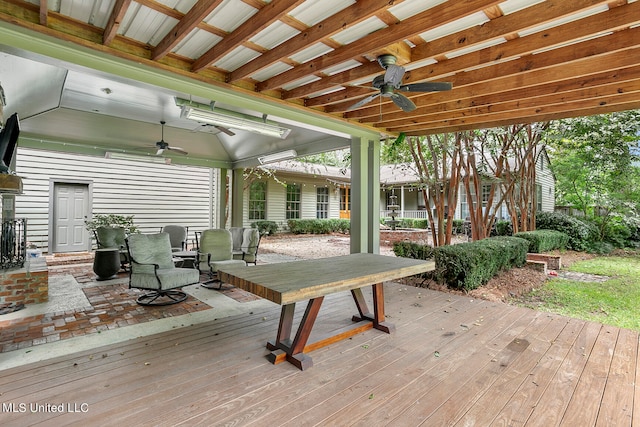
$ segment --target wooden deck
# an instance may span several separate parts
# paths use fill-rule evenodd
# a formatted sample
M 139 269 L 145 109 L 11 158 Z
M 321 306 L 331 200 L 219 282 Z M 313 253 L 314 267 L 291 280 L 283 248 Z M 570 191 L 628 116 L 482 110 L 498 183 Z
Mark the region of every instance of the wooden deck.
M 639 333 L 525 309 L 389 283 L 386 287 L 387 316 L 397 327 L 392 335 L 371 330 L 311 353 L 315 365 L 304 372 L 287 363 L 272 366 L 266 359 L 265 341 L 273 338 L 278 325 L 280 307 L 217 320 L 204 323 L 0 372 L 1 418 L 2 426 L 49 425 L 119 425 L 340 426 L 430 426 L 445 425 L 478 426 L 500 425 L 513 426 L 623 426 L 640 425 L 640 368 Z M 348 292 L 327 297 L 315 325 L 319 333 L 344 326 L 356 308 Z M 34 405 L 65 405 L 62 413 Z

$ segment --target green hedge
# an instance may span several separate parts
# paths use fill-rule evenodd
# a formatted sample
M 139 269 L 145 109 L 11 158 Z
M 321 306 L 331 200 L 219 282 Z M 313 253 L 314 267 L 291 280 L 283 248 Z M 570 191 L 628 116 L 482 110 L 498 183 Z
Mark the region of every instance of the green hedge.
M 428 219 L 401 218 L 397 218 L 398 223 L 396 226 L 399 228 L 429 229 L 429 223 Z M 390 217 L 380 218 L 380 223 L 386 225 L 391 219 Z
M 529 241 L 529 252 L 534 253 L 541 253 L 556 249 L 565 250 L 569 241 L 569 236 L 565 233 L 553 230 L 534 230 L 536 231 L 519 232 L 513 236 L 525 239 Z
M 428 245 L 419 244 L 411 242 L 401 241 L 403 242 L 395 242 L 393 245 L 393 251 L 396 256 L 401 257 L 425 260 L 433 258 L 433 248 Z
M 350 221 L 346 219 L 291 219 L 286 222 L 291 233 L 298 234 L 328 234 L 334 232 L 348 234 L 350 230 Z
M 268 235 L 272 235 L 276 233 L 278 229 L 277 223 L 273 221 L 262 220 L 258 220 L 250 224 L 252 228 L 258 228 L 259 232 L 261 236 Z
M 579 251 L 584 251 L 588 250 L 592 243 L 597 240 L 597 231 L 595 227 L 575 217 L 561 213 L 549 212 L 540 212 L 536 214 L 536 229 L 556 230 L 565 233 L 569 236 L 568 249 Z
M 529 244 L 527 240 L 516 237 L 499 236 L 471 242 L 438 247 L 434 249 L 434 255 L 437 277 L 439 281 L 452 288 L 470 290 L 480 287 L 499 272 L 514 267 L 522 267 L 525 263 Z

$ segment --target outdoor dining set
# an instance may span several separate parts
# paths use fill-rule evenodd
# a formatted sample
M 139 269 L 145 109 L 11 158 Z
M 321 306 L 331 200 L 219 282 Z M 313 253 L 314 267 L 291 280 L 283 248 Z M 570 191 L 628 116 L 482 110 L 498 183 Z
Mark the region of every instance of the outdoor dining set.
M 163 305 L 174 304 L 184 301 L 187 297 L 186 293 L 180 289 L 184 286 L 197 283 L 204 287 L 214 289 L 214 284 L 222 285 L 216 273 L 221 266 L 256 264 L 260 238 L 259 229 L 235 227 L 228 229 L 209 229 L 195 233 L 195 239 L 191 247 L 187 246 L 188 227 L 177 225 L 166 225 L 160 229 L 158 233 L 136 233 L 126 236 L 124 229 L 115 227 L 100 227 L 94 232 L 97 245 L 93 268 L 99 280 L 106 280 L 114 277 L 121 270 L 129 271 L 129 287 L 148 290 L 135 301 L 142 305 Z M 200 283 L 200 274 L 205 274 L 209 276 L 207 281 Z

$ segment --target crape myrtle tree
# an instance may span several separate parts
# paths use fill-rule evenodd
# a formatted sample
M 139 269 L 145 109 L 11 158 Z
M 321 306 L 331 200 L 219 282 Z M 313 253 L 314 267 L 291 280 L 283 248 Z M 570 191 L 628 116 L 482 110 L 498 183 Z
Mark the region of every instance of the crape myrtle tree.
M 461 143 L 462 133 L 447 133 L 438 135 L 416 136 L 400 137 L 383 145 L 383 162 L 395 164 L 399 168 L 409 168 L 418 178 L 418 187 L 422 189 L 433 241 L 433 246 L 450 245 L 453 232 L 453 223 L 455 211 L 457 205 L 461 168 Z
M 488 237 L 503 203 L 507 206 L 515 231 L 535 230 L 536 189 L 536 164 L 543 147 L 541 136 L 547 124 L 536 123 L 481 130 L 436 135 L 401 137 L 383 145 L 383 161 L 409 168 L 417 175 L 420 187 L 424 188 L 425 205 L 429 207 L 427 214 L 431 227 L 434 246 L 450 244 L 453 231 L 453 219 L 458 202 L 460 183 L 466 197 L 472 240 L 478 240 Z
M 549 123 L 520 124 L 477 131 L 474 141 L 468 141 L 467 153 L 474 147 L 479 160 L 471 162 L 465 173 L 470 185 L 465 181 L 465 188 L 468 194 L 468 199 L 473 201 L 474 205 L 470 212 L 474 240 L 488 237 L 503 203 L 506 207 L 511 220 L 514 233 L 535 230 L 537 202 L 536 181 L 536 166 L 545 148 L 543 137 Z M 474 175 L 482 179 L 471 180 Z M 471 197 L 481 193 L 482 197 Z M 488 189 L 483 191 L 483 187 Z

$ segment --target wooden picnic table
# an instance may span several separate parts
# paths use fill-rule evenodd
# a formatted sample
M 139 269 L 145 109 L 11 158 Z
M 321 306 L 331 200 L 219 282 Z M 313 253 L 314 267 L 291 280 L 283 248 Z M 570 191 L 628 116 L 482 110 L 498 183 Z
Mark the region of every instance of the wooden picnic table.
M 273 352 L 267 358 L 274 364 L 287 360 L 302 370 L 312 366 L 312 359 L 306 353 L 354 335 L 368 329 L 374 328 L 389 333 L 394 330 L 394 326 L 385 321 L 383 282 L 432 271 L 435 267 L 435 262 L 364 253 L 343 256 L 252 266 L 224 266 L 217 272 L 223 283 L 228 283 L 278 304 L 282 305 L 279 327 L 275 341 L 268 341 L 267 348 Z M 332 335 L 310 344 L 307 343 L 325 295 L 350 290 L 359 314 L 352 317 L 356 325 L 336 331 Z M 291 333 L 296 302 L 308 300 L 307 306 L 293 339 Z M 361 288 L 372 285 L 373 305 L 373 314 L 369 311 Z

